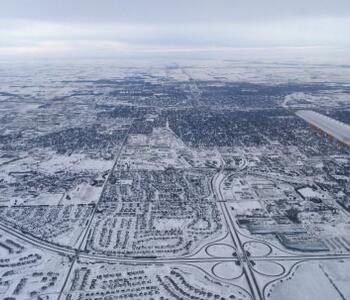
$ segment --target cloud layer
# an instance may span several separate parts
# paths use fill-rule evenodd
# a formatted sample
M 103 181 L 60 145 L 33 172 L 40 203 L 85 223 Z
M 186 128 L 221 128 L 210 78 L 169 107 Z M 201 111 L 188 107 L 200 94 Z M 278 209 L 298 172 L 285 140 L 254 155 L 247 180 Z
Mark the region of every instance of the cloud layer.
M 115 56 L 131 53 L 171 53 L 182 52 L 227 51 L 242 48 L 325 48 L 350 48 L 350 1 L 340 0 L 307 0 L 282 1 L 278 0 L 221 0 L 217 1 L 201 0 L 179 0 L 175 1 L 163 0 L 131 0 L 125 1 L 113 0 L 77 0 L 73 1 L 67 0 L 54 1 L 48 0 L 1 0 L 0 5 L 0 57 L 21 55 L 76 56 Z

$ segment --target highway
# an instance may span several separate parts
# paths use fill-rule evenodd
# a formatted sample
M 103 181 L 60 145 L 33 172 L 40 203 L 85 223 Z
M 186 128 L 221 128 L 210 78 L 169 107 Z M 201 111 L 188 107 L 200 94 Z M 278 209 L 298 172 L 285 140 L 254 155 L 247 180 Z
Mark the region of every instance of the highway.
M 221 167 L 218 173 L 216 174 L 211 182 L 212 184 L 212 190 L 218 202 L 220 208 L 225 219 L 226 224 L 236 248 L 237 257 L 239 260 L 243 270 L 246 279 L 250 289 L 250 292 L 254 300 L 262 300 L 263 298 L 261 292 L 254 275 L 249 259 L 240 239 L 237 231 L 235 225 L 235 223 L 226 206 L 224 197 L 222 196 L 220 187 L 222 183 L 225 178 L 224 173 L 224 163 L 222 159 L 221 163 Z
M 158 262 L 162 263 L 179 262 L 194 262 L 215 261 L 219 260 L 226 261 L 234 261 L 238 259 L 234 257 L 205 257 L 201 258 L 199 257 L 193 258 L 189 257 L 167 258 L 158 257 L 154 258 L 143 258 L 111 256 L 100 254 L 91 254 L 85 251 L 81 251 L 77 253 L 77 251 L 64 246 L 54 244 L 50 242 L 42 240 L 12 227 L 0 223 L 0 229 L 10 235 L 36 248 L 53 253 L 68 256 L 72 256 L 76 255 L 81 258 L 94 261 L 119 262 L 133 263 L 137 262 L 142 263 L 153 263 Z M 251 260 L 296 260 L 305 259 L 309 260 L 338 259 L 350 259 L 350 254 L 305 254 L 303 255 L 269 256 L 252 256 L 248 258 Z
M 127 132 L 121 145 L 116 156 L 114 163 L 108 174 L 108 175 L 105 180 L 98 200 L 94 207 L 87 224 L 83 235 L 82 236 L 81 241 L 78 247 L 75 251 L 74 257 L 71 264 L 68 272 L 59 294 L 58 299 L 59 300 L 60 300 L 63 295 L 64 291 L 65 290 L 71 273 L 75 264 L 79 257 L 79 254 L 86 240 L 92 223 L 96 213 L 96 211 L 103 197 L 105 190 L 110 178 L 114 171 L 119 159 L 122 152 L 127 142 L 127 140 L 129 136 L 129 134 L 134 122 L 134 120 L 132 120 L 129 127 Z
M 27 232 L 15 228 L 10 224 L 0 223 L 0 229 L 10 235 L 18 239 L 39 249 L 50 252 L 71 257 L 72 261 L 63 285 L 59 294 L 58 299 L 62 298 L 66 289 L 71 273 L 74 268 L 75 262 L 79 259 L 84 259 L 94 261 L 117 263 L 140 264 L 144 263 L 157 264 L 195 264 L 208 262 L 214 264 L 220 262 L 235 262 L 239 261 L 242 268 L 242 273 L 248 284 L 250 293 L 254 300 L 264 300 L 263 288 L 258 283 L 256 278 L 257 274 L 254 268 L 254 261 L 293 262 L 297 263 L 312 260 L 329 260 L 350 259 L 350 254 L 328 254 L 312 253 L 284 255 L 250 256 L 245 249 L 244 244 L 241 240 L 242 235 L 239 232 L 235 218 L 228 209 L 226 202 L 221 192 L 221 187 L 226 177 L 231 175 L 233 170 L 228 171 L 224 166 L 224 161 L 221 162 L 221 167 L 213 177 L 210 183 L 210 187 L 220 209 L 225 222 L 228 233 L 231 237 L 236 250 L 236 256 L 225 256 L 211 257 L 204 255 L 201 257 L 194 254 L 191 256 L 168 258 L 156 257 L 121 257 L 102 254 L 90 253 L 83 247 L 88 236 L 96 211 L 111 175 L 115 169 L 120 156 L 125 145 L 131 126 L 117 154 L 113 165 L 106 177 L 100 196 L 87 223 L 82 235 L 79 245 L 76 249 L 60 245 L 40 239 Z M 238 170 L 236 170 L 236 174 L 243 172 L 244 166 Z M 203 268 L 202 272 L 207 272 Z M 200 248 L 204 249 L 205 245 Z M 195 266 L 200 269 L 200 266 Z

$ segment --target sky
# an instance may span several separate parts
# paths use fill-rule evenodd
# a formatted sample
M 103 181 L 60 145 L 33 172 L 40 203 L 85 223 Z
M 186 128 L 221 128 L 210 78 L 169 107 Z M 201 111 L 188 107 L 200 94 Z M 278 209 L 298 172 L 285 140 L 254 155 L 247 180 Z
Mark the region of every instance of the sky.
M 333 49 L 342 49 L 343 53 L 350 53 L 350 0 L 123 0 L 0 0 L 0 57 L 24 57 L 28 56 L 49 57 L 112 57 L 132 54 L 147 55 L 176 54 L 187 53 L 194 57 L 203 53 L 254 53 L 260 51 L 271 53 L 301 51 L 307 53 L 319 52 L 331 55 Z

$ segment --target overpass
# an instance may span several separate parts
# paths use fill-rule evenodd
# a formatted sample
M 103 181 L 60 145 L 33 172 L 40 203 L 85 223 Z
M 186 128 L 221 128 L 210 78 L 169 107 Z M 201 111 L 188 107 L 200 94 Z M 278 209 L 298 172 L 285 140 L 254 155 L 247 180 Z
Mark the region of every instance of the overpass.
M 350 125 L 344 123 L 321 114 L 313 111 L 304 110 L 296 111 L 296 115 L 300 117 L 310 124 L 311 126 L 328 135 L 330 139 L 335 139 L 341 144 L 350 146 Z

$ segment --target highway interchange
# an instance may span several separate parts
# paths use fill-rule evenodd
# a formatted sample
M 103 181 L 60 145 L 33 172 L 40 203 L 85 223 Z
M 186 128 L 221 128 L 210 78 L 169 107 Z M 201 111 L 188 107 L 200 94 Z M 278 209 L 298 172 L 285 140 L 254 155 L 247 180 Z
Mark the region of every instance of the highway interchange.
M 36 248 L 61 255 L 67 256 L 71 258 L 71 264 L 63 286 L 60 293 L 59 299 L 63 298 L 72 271 L 76 262 L 80 259 L 91 261 L 136 264 L 160 264 L 190 265 L 199 269 L 211 277 L 218 278 L 213 271 L 214 266 L 222 262 L 233 262 L 242 268 L 242 272 L 239 277 L 243 276 L 248 284 L 249 289 L 248 292 L 254 300 L 262 300 L 266 298 L 264 292 L 266 288 L 273 280 L 262 286 L 258 282 L 257 277 L 263 275 L 255 270 L 253 264 L 260 261 L 265 261 L 278 262 L 284 270 L 279 274 L 278 278 L 287 276 L 295 266 L 307 261 L 332 260 L 339 260 L 350 259 L 350 254 L 314 254 L 310 253 L 296 254 L 283 250 L 286 255 L 270 255 L 273 248 L 281 250 L 277 246 L 265 241 L 261 241 L 250 237 L 250 241 L 254 241 L 268 246 L 272 250 L 266 255 L 251 255 L 245 248 L 246 242 L 242 242 L 241 238 L 244 236 L 240 231 L 233 215 L 230 213 L 226 203 L 227 201 L 222 195 L 221 189 L 225 178 L 232 174 L 232 169 L 225 169 L 223 160 L 221 166 L 210 182 L 210 186 L 219 207 L 225 220 L 227 231 L 226 235 L 207 244 L 203 245 L 192 254 L 185 256 L 173 258 L 151 257 L 117 257 L 101 254 L 91 254 L 82 248 L 88 233 L 98 204 L 95 205 L 95 209 L 85 227 L 84 231 L 84 237 L 81 241 L 78 248 L 74 249 L 43 240 L 32 235 L 28 232 L 14 228 L 2 222 L 0 224 L 0 229 L 10 235 Z M 232 255 L 209 255 L 207 249 L 213 245 L 227 245 L 234 249 Z M 122 146 L 119 149 L 113 166 L 105 180 L 104 185 L 99 201 L 102 197 L 106 184 L 115 168 L 128 136 L 126 136 Z M 209 263 L 213 266 L 211 272 L 201 267 L 201 263 Z M 292 262 L 292 266 L 288 269 L 283 266 L 283 262 Z M 240 169 L 234 171 L 238 173 L 244 172 L 245 167 L 244 163 Z M 230 282 L 230 280 L 220 278 L 226 282 Z

